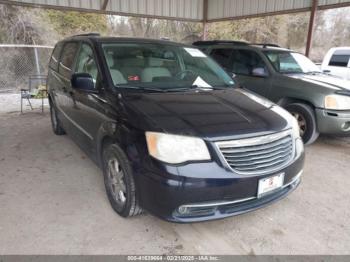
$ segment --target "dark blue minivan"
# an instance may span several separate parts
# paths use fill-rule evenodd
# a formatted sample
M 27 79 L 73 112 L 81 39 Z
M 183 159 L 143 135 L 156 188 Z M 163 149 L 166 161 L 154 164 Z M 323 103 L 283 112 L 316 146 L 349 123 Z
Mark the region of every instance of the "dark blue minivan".
M 103 170 L 106 191 L 112 207 L 120 216 L 127 217 L 141 213 L 143 209 L 166 220 L 177 222 L 194 222 L 227 217 L 250 211 L 271 203 L 287 195 L 299 185 L 304 163 L 304 149 L 296 120 L 281 107 L 239 87 L 231 77 L 215 62 L 195 47 L 166 41 L 144 39 L 99 37 L 96 33 L 71 37 L 56 44 L 50 61 L 48 77 L 49 98 L 53 131 L 58 135 L 68 134 Z

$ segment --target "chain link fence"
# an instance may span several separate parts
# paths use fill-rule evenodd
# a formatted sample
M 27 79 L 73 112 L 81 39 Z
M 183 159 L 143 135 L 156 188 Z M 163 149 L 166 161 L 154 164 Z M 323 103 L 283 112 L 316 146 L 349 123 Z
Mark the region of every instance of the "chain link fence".
M 35 75 L 47 75 L 48 64 L 53 48 L 49 46 L 25 45 L 4 45 L 0 44 L 0 92 L 15 92 L 21 90 L 19 89 L 28 88 L 30 76 Z

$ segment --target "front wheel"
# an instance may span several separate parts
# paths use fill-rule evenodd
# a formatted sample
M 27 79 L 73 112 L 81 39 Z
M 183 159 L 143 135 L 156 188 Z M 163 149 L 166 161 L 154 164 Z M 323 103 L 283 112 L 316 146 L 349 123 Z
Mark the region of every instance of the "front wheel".
M 106 146 L 103 152 L 103 165 L 104 181 L 108 198 L 110 202 L 112 207 L 119 215 L 123 217 L 127 217 L 137 215 L 141 213 L 142 209 L 140 208 L 136 194 L 136 188 L 130 164 L 126 156 L 123 151 L 119 146 L 115 144 L 110 145 Z
M 303 140 L 304 144 L 307 145 L 312 144 L 318 138 L 319 134 L 317 130 L 316 120 L 315 116 L 314 111 L 311 107 L 305 104 L 301 103 L 294 103 L 286 106 L 286 110 L 288 110 L 296 119 L 298 123 L 300 131 L 300 135 Z

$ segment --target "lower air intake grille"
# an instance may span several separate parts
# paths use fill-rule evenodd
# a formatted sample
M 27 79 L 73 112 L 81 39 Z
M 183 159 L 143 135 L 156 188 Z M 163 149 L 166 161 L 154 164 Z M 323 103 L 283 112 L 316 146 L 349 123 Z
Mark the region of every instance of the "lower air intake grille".
M 232 170 L 240 174 L 261 174 L 276 171 L 286 166 L 292 159 L 294 151 L 294 144 L 290 129 L 286 131 L 269 135 L 244 139 L 219 142 L 216 143 L 225 160 Z

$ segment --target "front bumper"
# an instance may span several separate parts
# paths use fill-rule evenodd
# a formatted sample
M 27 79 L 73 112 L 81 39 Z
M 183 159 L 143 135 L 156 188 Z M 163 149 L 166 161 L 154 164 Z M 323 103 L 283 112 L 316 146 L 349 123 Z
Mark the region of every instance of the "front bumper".
M 321 109 L 316 109 L 316 114 L 318 130 L 319 132 L 324 134 L 339 135 L 350 136 L 350 111 L 341 111 Z
M 189 164 L 185 166 L 176 168 L 163 165 L 159 163 L 153 165 L 153 172 L 142 172 L 135 175 L 139 194 L 140 202 L 143 208 L 155 215 L 168 221 L 184 223 L 189 222 L 197 222 L 223 218 L 248 212 L 263 207 L 276 201 L 284 197 L 294 190 L 299 184 L 301 180 L 301 175 L 304 163 L 304 152 L 285 168 L 277 172 L 264 175 L 247 176 L 234 174 L 231 170 L 219 165 L 215 162 Z M 284 184 L 282 188 L 263 197 L 257 198 L 258 184 L 259 180 L 263 178 L 272 176 L 279 173 L 284 173 Z M 191 209 L 191 214 L 181 214 L 178 207 Z

